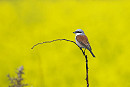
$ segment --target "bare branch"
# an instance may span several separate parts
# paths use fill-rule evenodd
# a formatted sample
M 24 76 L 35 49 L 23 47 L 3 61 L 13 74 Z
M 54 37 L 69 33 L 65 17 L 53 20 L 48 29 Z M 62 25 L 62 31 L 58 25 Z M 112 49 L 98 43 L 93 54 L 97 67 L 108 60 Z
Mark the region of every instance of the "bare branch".
M 31 49 L 32 49 L 36 46 L 40 44 L 46 43 L 50 43 L 56 41 L 60 41 L 64 40 L 65 41 L 72 42 L 78 46 L 79 47 L 76 43 L 76 42 L 70 40 L 64 39 L 55 39 L 57 40 L 47 41 L 35 44 Z
M 40 43 L 35 44 L 31 49 L 32 49 L 36 46 L 40 44 L 47 43 L 49 43 L 57 41 L 62 41 L 62 40 L 66 41 L 71 42 L 78 46 L 82 52 L 85 57 L 86 61 L 86 77 L 87 87 L 89 87 L 88 76 L 88 64 L 87 55 L 85 53 L 85 49 L 83 52 L 83 49 L 76 44 L 76 42 L 66 39 L 55 39 L 57 40 L 47 41 Z

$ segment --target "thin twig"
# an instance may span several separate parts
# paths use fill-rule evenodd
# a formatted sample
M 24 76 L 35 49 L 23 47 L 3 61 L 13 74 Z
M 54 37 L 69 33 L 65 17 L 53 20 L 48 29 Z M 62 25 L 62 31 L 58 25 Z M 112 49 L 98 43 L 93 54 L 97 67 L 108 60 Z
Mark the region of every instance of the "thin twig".
M 46 43 L 50 43 L 56 41 L 62 41 L 62 40 L 66 41 L 71 42 L 78 46 L 82 52 L 85 57 L 86 61 L 86 77 L 87 87 L 89 87 L 88 76 L 88 64 L 87 55 L 85 53 L 85 49 L 83 52 L 83 49 L 76 44 L 76 42 L 70 40 L 64 39 L 55 39 L 57 40 L 47 41 L 40 43 L 35 44 L 31 49 L 32 49 L 36 46 L 40 44 Z
M 78 46 L 79 47 L 75 42 L 70 40 L 64 39 L 55 39 L 57 40 L 47 41 L 35 44 L 31 49 L 32 49 L 36 46 L 40 44 L 46 43 L 50 43 L 56 41 L 61 41 L 62 40 L 72 42 Z

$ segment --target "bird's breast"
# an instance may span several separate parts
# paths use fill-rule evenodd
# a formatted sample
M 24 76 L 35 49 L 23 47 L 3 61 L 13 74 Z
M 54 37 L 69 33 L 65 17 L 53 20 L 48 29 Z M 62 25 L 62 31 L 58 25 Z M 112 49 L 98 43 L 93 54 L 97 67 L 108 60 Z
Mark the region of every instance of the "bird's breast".
M 79 43 L 79 40 L 78 42 L 75 36 L 75 38 L 76 42 L 79 47 L 86 48 L 84 46 Z

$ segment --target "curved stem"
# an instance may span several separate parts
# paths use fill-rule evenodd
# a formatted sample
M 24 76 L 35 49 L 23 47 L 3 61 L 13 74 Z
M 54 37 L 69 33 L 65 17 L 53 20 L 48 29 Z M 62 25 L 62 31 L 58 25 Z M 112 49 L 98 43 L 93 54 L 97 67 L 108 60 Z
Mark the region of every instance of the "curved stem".
M 57 40 L 47 41 L 40 43 L 35 44 L 31 49 L 32 49 L 36 46 L 40 44 L 46 43 L 50 43 L 56 41 L 62 41 L 62 40 L 66 41 L 71 42 L 78 46 L 82 52 L 85 57 L 86 61 L 86 77 L 87 87 L 89 87 L 88 76 L 88 64 L 87 55 L 85 53 L 85 49 L 83 52 L 83 49 L 76 44 L 76 42 L 66 39 L 55 39 Z

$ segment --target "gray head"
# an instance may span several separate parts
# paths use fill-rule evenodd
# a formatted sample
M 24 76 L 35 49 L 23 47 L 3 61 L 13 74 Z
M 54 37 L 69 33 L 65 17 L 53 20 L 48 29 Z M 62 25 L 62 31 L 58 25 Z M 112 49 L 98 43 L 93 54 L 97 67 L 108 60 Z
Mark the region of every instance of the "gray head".
M 74 34 L 79 35 L 85 35 L 83 30 L 81 29 L 77 29 L 74 33 L 73 31 Z

